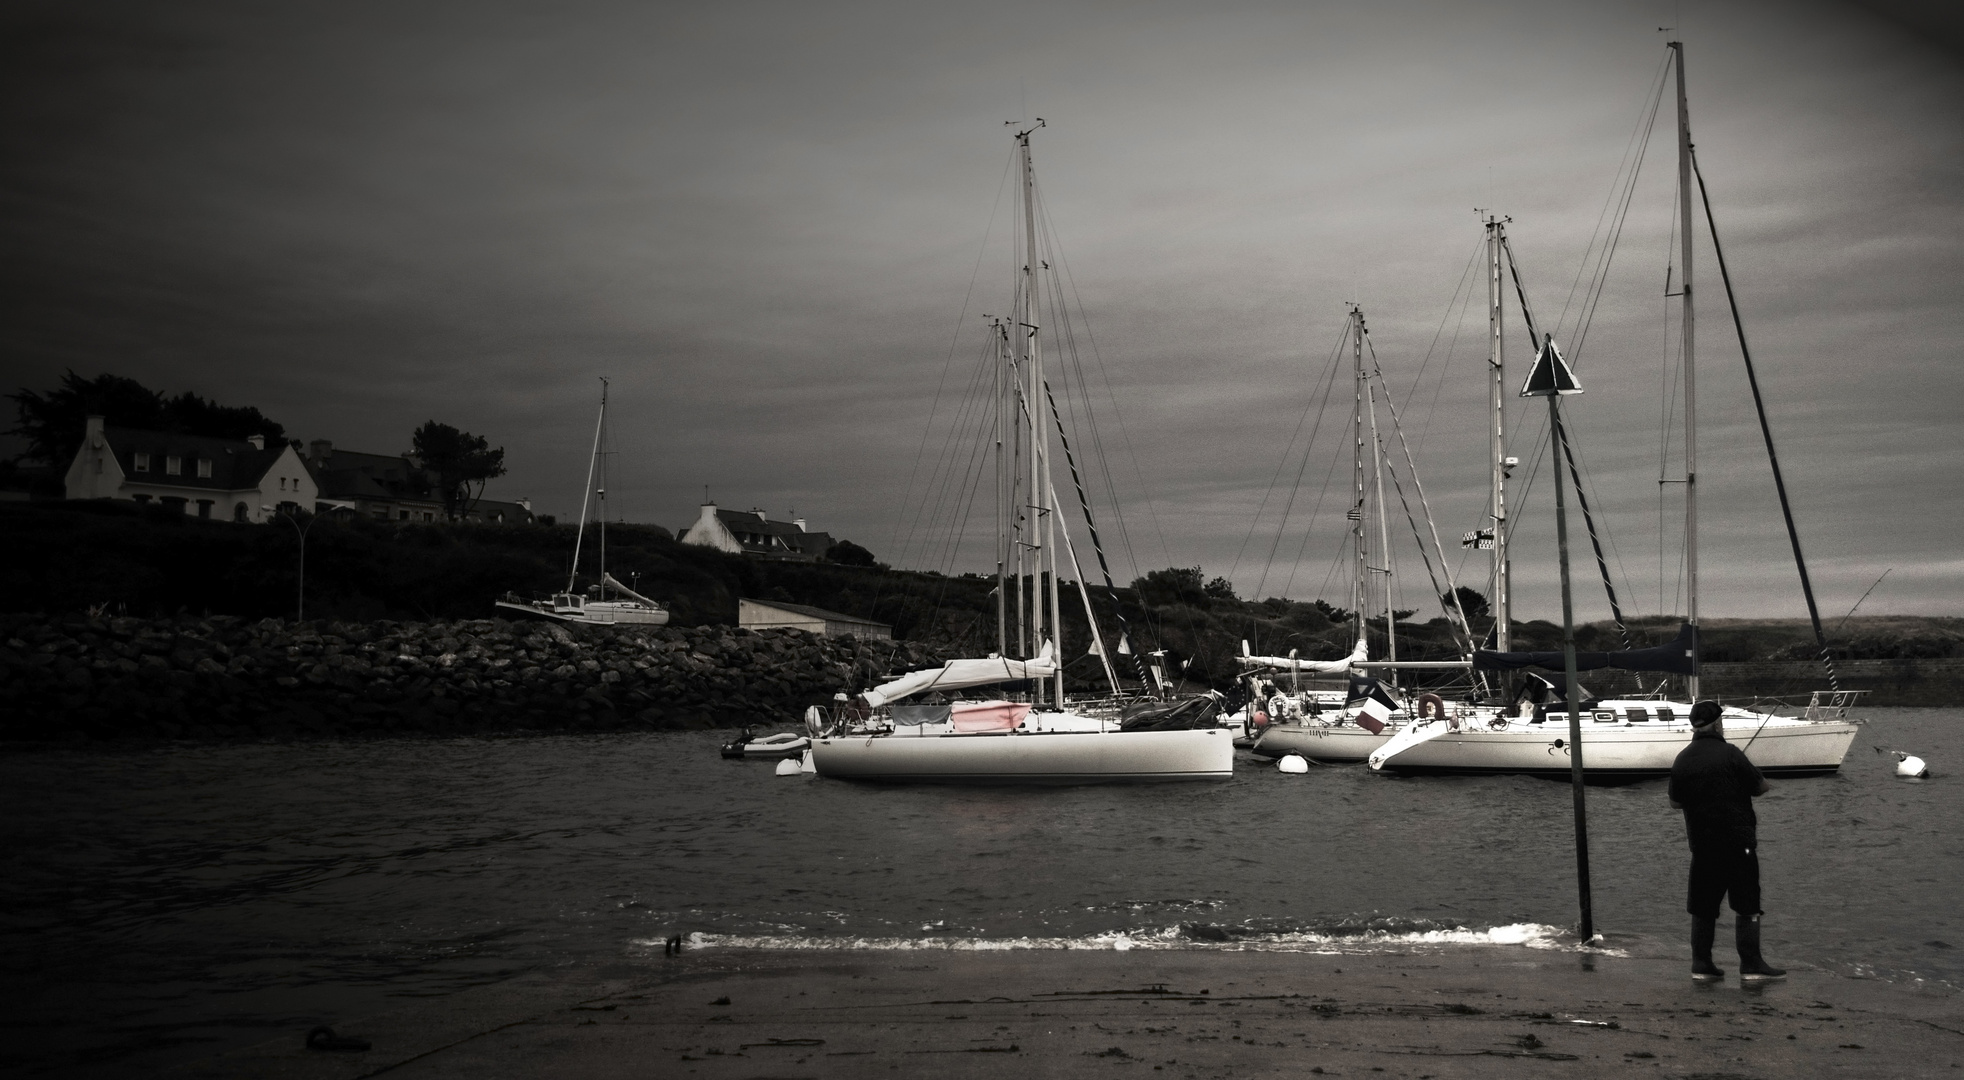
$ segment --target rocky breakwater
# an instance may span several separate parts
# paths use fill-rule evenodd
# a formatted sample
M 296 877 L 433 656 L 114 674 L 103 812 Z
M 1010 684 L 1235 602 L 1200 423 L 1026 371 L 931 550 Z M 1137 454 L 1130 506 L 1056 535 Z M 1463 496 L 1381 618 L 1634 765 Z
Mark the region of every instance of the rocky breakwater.
M 229 617 L 119 618 L 15 616 L 0 616 L 0 738 L 19 741 L 138 738 L 236 738 L 674 729 L 798 722 L 806 705 L 826 701 L 838 690 L 868 686 L 888 672 L 940 661 L 918 646 L 905 642 L 823 638 L 796 630 L 747 631 L 730 627 L 605 628 L 483 620 L 421 623 L 259 622 Z

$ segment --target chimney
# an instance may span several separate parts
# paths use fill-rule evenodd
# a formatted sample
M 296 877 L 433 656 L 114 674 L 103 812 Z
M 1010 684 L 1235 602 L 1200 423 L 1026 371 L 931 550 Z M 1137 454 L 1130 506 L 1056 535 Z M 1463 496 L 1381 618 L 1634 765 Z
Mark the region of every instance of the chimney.
M 256 433 L 247 437 L 246 441 L 250 444 L 257 450 L 265 450 L 265 438 L 263 434 Z
M 324 466 L 331 457 L 333 450 L 331 440 L 317 439 L 309 443 L 309 458 L 314 464 Z
M 755 514 L 760 522 L 767 522 L 768 519 L 764 511 L 758 508 L 753 508 L 751 513 Z
M 792 522 L 801 533 L 808 532 L 806 520 L 802 518 L 797 518 Z
M 99 450 L 104 444 L 104 431 L 105 417 L 101 415 L 90 415 L 86 417 L 85 436 L 85 445 Z

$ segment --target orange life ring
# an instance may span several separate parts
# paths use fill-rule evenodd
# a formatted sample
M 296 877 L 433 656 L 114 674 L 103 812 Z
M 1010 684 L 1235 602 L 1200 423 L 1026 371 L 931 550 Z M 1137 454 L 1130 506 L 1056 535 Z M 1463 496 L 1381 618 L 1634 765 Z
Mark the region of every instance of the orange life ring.
M 1416 701 L 1417 719 L 1424 720 L 1447 719 L 1447 711 L 1443 698 L 1437 694 L 1428 692 L 1420 695 Z

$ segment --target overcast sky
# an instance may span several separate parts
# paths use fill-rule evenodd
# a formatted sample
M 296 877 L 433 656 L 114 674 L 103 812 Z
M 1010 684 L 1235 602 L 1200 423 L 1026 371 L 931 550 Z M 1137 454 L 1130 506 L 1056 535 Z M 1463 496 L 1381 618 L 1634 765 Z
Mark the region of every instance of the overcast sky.
M 1330 568 L 1345 528 L 1340 510 L 1308 519 L 1339 443 L 1313 450 L 1292 519 L 1279 530 L 1272 478 L 1303 466 L 1287 449 L 1354 301 L 1365 306 L 1378 358 L 1402 395 L 1432 356 L 1405 416 L 1453 563 L 1486 498 L 1479 312 L 1462 325 L 1452 297 L 1482 234 L 1474 206 L 1506 213 L 1532 303 L 1566 341 L 1579 318 L 1570 290 L 1673 35 L 1687 41 L 1692 121 L 1823 607 L 1832 620 L 1893 567 L 1861 612 L 1964 614 L 1964 362 L 1964 67 L 1942 38 L 1853 4 L 1633 0 L 1627 3 L 924 3 L 12 4 L 1 28 L 0 334 L 6 386 L 50 387 L 65 368 L 261 407 L 298 438 L 395 453 L 426 418 L 453 423 L 505 447 L 511 471 L 491 493 L 576 513 L 600 375 L 613 380 L 616 515 L 681 528 L 705 490 L 723 506 L 789 513 L 908 565 L 983 569 L 979 546 L 950 564 L 902 544 L 937 386 L 965 381 L 979 314 L 1004 308 L 1006 120 L 1042 116 L 1036 171 L 1116 408 L 1101 426 L 1138 567 L 1198 564 L 1251 593 L 1346 599 Z M 1675 509 L 1659 510 L 1660 424 L 1669 335 L 1663 290 L 1675 175 L 1667 105 L 1579 369 L 1587 394 L 1566 402 L 1633 612 L 1679 611 Z M 1698 275 L 1705 605 L 1707 617 L 1804 613 L 1708 244 Z M 1515 573 L 1522 614 L 1557 618 L 1546 475 L 1522 507 Z M 1404 606 L 1427 608 L 1424 569 L 1407 541 L 1393 559 Z M 1579 594 L 1583 618 L 1605 613 L 1594 587 Z M 1529 354 L 1512 325 L 1515 384 Z M 1541 405 L 1513 420 L 1531 436 Z

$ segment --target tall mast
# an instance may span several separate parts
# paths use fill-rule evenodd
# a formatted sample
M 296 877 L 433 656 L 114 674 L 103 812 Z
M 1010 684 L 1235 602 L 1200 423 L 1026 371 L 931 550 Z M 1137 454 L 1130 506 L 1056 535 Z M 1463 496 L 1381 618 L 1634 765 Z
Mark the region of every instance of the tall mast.
M 606 534 L 607 516 L 606 493 L 607 483 L 606 454 L 604 438 L 604 418 L 607 401 L 608 381 L 602 376 L 603 388 L 600 423 L 598 427 L 595 452 L 599 485 L 596 493 L 599 529 L 598 570 L 597 578 L 598 596 L 603 602 L 606 598 Z
M 1005 366 L 1010 352 L 1007 342 L 1007 331 L 999 319 L 994 326 L 998 356 L 995 368 L 995 442 L 994 449 L 996 469 L 996 639 L 998 656 L 1008 656 L 1007 639 L 1007 561 L 1009 537 L 1008 524 L 1012 509 L 1010 505 L 1010 490 L 1013 486 L 1009 463 L 1006 458 L 1005 431 L 1010 418 L 1008 392 L 1010 384 Z
M 1028 565 L 1030 569 L 1028 622 L 1029 632 L 1026 654 L 1041 650 L 1048 624 L 1043 583 L 1046 518 L 1045 505 L 1048 485 L 1044 481 L 1048 446 L 1047 427 L 1036 421 L 1037 402 L 1041 400 L 1043 383 L 1038 319 L 1038 264 L 1034 208 L 1034 180 L 1030 134 L 1043 123 L 1040 119 L 1035 126 L 1021 130 L 1017 136 L 1022 177 L 1024 230 L 1024 254 L 1021 283 L 1019 336 L 1023 350 L 1025 384 L 1022 394 L 1029 418 L 1028 430 L 1029 444 L 1028 527 L 1025 544 L 1030 554 Z
M 1670 42 L 1675 58 L 1677 88 L 1681 254 L 1682 345 L 1685 419 L 1685 524 L 1687 600 L 1687 621 L 1694 629 L 1694 641 L 1698 622 L 1698 583 L 1695 372 L 1694 353 L 1693 254 L 1691 149 L 1683 42 Z M 1699 692 L 1699 659 L 1694 649 L 1692 674 L 1687 678 L 1687 695 L 1696 702 Z
M 1510 648 L 1510 599 L 1505 484 L 1507 472 L 1505 453 L 1504 335 L 1502 313 L 1501 251 L 1506 220 L 1489 213 L 1485 221 L 1489 254 L 1490 372 L 1490 442 L 1492 543 L 1494 592 L 1491 607 L 1494 614 L 1495 650 L 1506 651 Z
M 1387 564 L 1377 570 L 1383 576 L 1384 586 L 1387 644 L 1385 660 L 1397 662 L 1395 631 L 1395 610 L 1393 605 L 1392 574 L 1389 563 L 1388 514 L 1383 492 L 1385 456 L 1375 413 L 1375 386 L 1367 386 L 1369 416 L 1373 454 L 1373 469 L 1380 538 L 1379 559 Z M 1396 668 L 1391 670 L 1391 683 L 1397 685 Z
M 592 455 L 589 462 L 589 471 L 583 493 L 580 523 L 576 535 L 576 544 L 566 592 L 572 594 L 576 581 L 579 558 L 589 506 L 594 487 L 595 469 L 599 460 L 600 440 L 605 417 L 607 381 L 602 377 L 603 391 L 599 415 L 596 424 Z
M 1364 519 L 1365 491 L 1364 450 L 1364 408 L 1365 378 L 1362 360 L 1362 333 L 1363 319 L 1360 306 L 1352 303 L 1351 314 L 1353 346 L 1354 403 L 1353 412 L 1353 470 L 1352 505 L 1348 515 L 1352 524 L 1352 541 L 1354 568 L 1352 598 L 1353 621 L 1357 640 L 1365 640 L 1367 631 L 1365 612 L 1367 593 L 1368 569 Z

